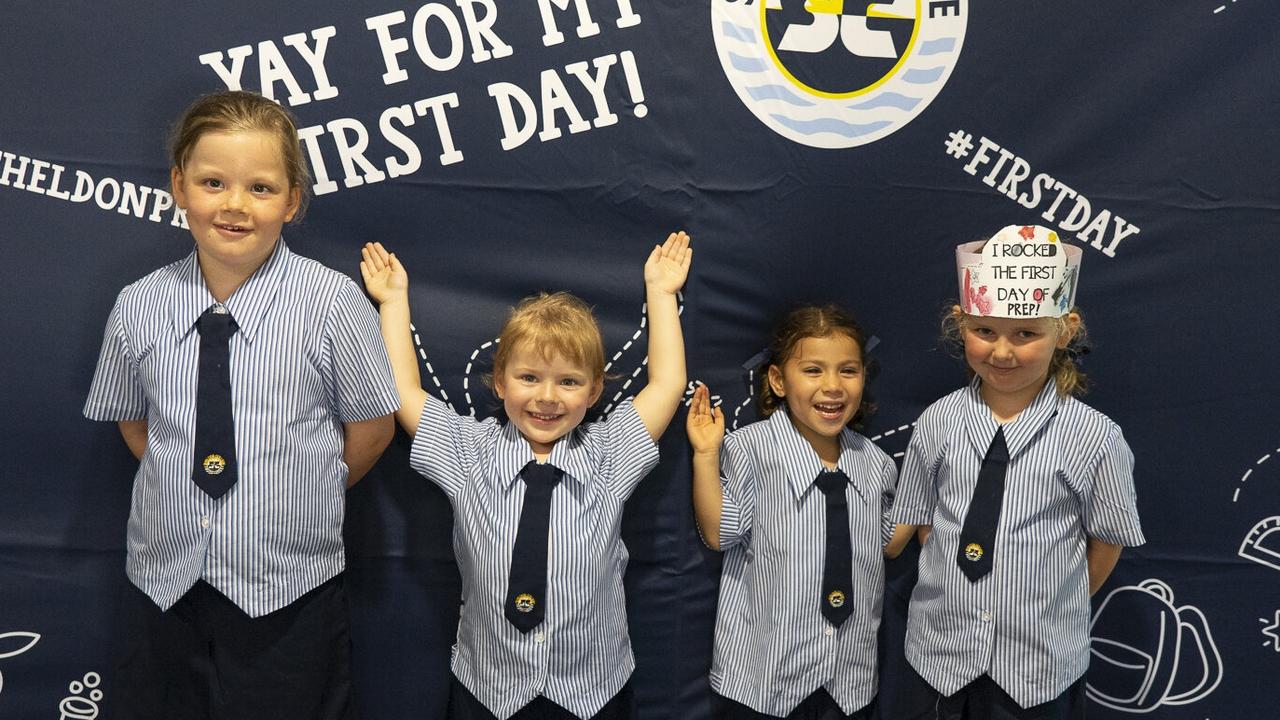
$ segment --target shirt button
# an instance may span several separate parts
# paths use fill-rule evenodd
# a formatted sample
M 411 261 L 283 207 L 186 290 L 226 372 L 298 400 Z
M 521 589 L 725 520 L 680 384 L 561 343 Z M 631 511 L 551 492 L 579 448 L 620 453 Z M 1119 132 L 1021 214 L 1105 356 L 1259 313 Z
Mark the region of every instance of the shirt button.
M 210 524 L 210 520 L 208 516 L 204 516 L 200 518 L 200 524 L 201 528 L 207 529 Z
M 985 623 L 991 621 L 992 617 L 991 613 L 987 612 L 988 611 L 983 611 L 980 616 L 981 621 Z
M 544 643 L 545 639 L 545 636 L 543 632 L 539 631 L 534 635 L 535 642 L 540 643 Z
M 829 637 L 833 635 L 834 633 L 833 627 L 829 627 L 829 626 L 824 629 L 824 635 Z

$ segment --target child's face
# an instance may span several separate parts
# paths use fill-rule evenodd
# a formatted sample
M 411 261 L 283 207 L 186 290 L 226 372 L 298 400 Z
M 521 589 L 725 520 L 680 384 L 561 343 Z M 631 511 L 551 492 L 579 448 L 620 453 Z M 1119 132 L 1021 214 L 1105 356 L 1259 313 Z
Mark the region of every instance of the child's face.
M 864 386 L 864 372 L 861 349 L 855 340 L 842 332 L 826 337 L 807 337 L 798 342 L 790 356 L 781 366 L 771 364 L 768 369 L 770 386 L 774 394 L 785 399 L 791 418 L 797 429 L 815 448 L 830 446 L 860 408 Z
M 543 457 L 549 453 L 554 443 L 581 423 L 588 408 L 592 406 L 602 393 L 602 382 L 586 368 L 556 353 L 548 360 L 539 349 L 520 346 L 513 349 L 502 372 L 494 378 L 494 386 L 509 419 L 529 442 L 535 455 Z
M 1061 324 L 1053 318 L 1004 318 L 967 315 L 960 319 L 966 359 L 970 367 L 982 379 L 982 391 L 985 397 L 1017 401 L 1018 407 L 1026 407 L 1040 391 L 1048 379 L 1049 370 L 1055 350 L 1065 348 L 1071 337 L 1070 322 L 1066 332 L 1059 332 Z
M 212 271 L 246 277 L 254 271 L 270 256 L 283 224 L 292 219 L 299 205 L 300 190 L 289 186 L 287 172 L 277 136 L 262 131 L 206 132 L 195 144 L 185 165 L 172 170 L 171 177 L 176 204 L 187 212 L 187 220 L 196 243 L 202 268 L 207 274 Z

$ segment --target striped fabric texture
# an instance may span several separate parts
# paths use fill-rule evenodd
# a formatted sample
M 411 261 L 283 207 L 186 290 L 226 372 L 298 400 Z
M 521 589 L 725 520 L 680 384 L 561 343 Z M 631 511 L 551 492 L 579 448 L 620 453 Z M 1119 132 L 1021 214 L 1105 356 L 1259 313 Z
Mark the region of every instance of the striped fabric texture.
M 851 480 L 846 492 L 853 563 L 851 614 L 837 630 L 820 613 L 826 542 L 826 498 L 813 482 L 824 466 L 813 448 L 795 428 L 784 409 L 767 418 L 726 436 L 722 453 L 723 497 L 720 543 L 725 552 L 717 616 L 711 686 L 717 693 L 766 714 L 784 717 L 815 690 L 824 687 L 848 715 L 869 704 L 877 692 L 877 641 L 884 576 L 883 549 L 893 530 L 888 521 L 897 475 L 893 460 L 865 437 L 847 429 L 842 432 L 838 466 Z
M 899 523 L 932 525 L 932 533 L 921 553 L 918 580 L 910 605 L 906 651 L 909 662 L 936 691 L 949 696 L 985 672 L 1023 708 L 1053 700 L 1085 672 L 1089 659 L 1088 627 L 1090 612 L 1086 551 L 1088 536 L 1116 545 L 1135 546 L 1145 543 L 1137 514 L 1132 455 L 1118 426 L 1104 415 L 1071 397 L 1059 397 L 1051 381 L 1015 421 L 1004 426 L 1010 459 L 991 573 L 972 584 L 956 566 L 959 537 L 984 453 L 998 428 L 979 392 L 977 380 L 934 403 L 921 415 L 905 456 L 893 519 Z
M 280 609 L 344 569 L 342 534 L 347 468 L 343 461 L 343 424 L 380 417 L 394 411 L 399 403 L 373 308 L 352 280 L 314 261 L 293 255 L 281 239 L 270 257 L 225 303 L 240 327 L 229 343 L 239 478 L 230 491 L 215 501 L 192 482 L 199 337 L 194 322 L 216 302 L 207 290 L 194 253 L 129 285 L 120 293 L 108 318 L 102 349 L 83 414 L 101 421 L 147 420 L 147 448 L 134 481 L 127 535 L 127 575 L 162 609 L 167 609 L 202 578 L 253 618 Z
M 427 397 L 411 451 L 411 466 L 443 489 L 455 510 L 453 544 L 461 575 L 463 599 L 451 669 L 464 686 L 500 720 L 504 720 L 540 695 L 585 719 L 595 714 L 625 685 L 634 668 L 622 583 L 629 555 L 619 534 L 623 504 L 641 479 L 657 464 L 658 450 L 628 399 L 604 421 L 580 426 L 554 445 L 548 461 L 566 473 L 552 493 L 547 562 L 546 614 L 543 623 L 524 635 L 502 615 L 512 555 L 525 489 L 518 472 L 534 458 L 530 446 L 513 424 L 456 415 L 442 401 Z

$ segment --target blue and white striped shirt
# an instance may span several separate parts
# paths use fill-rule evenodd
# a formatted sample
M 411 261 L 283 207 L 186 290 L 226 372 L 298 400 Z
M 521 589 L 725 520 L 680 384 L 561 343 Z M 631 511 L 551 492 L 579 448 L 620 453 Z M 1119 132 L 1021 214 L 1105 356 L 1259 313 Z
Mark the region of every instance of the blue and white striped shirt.
M 893 531 L 888 521 L 897 475 L 893 460 L 865 437 L 847 429 L 841 433 L 838 466 L 851 480 L 846 492 L 853 563 L 853 614 L 836 629 L 821 615 L 821 599 L 826 547 L 826 498 L 813 482 L 824 467 L 813 447 L 798 432 L 784 409 L 725 437 L 722 456 L 723 485 L 720 545 L 725 551 L 716 626 L 711 685 L 717 693 L 769 715 L 784 717 L 818 688 L 824 688 L 849 715 L 870 703 L 877 693 L 877 641 L 884 576 L 883 549 Z
M 192 482 L 199 341 L 194 322 L 215 302 L 206 286 L 194 252 L 122 289 L 109 316 L 96 372 L 84 409 L 86 418 L 108 421 L 147 420 L 147 446 L 134 481 L 127 537 L 129 579 L 166 610 L 202 578 L 253 618 L 280 609 L 345 568 L 342 534 L 347 468 L 343 461 L 343 423 L 367 420 L 394 412 L 399 403 L 373 308 L 352 280 L 314 261 L 292 254 L 280 239 L 272 255 L 225 303 L 240 328 L 229 341 L 238 480 L 220 500 L 211 498 Z
M 932 525 L 932 532 L 920 555 L 919 576 L 910 605 L 906 651 L 909 662 L 940 694 L 951 695 L 985 672 L 1023 708 L 1053 700 L 1085 672 L 1089 659 L 1088 627 L 1090 611 L 1086 550 L 1088 536 L 1116 545 L 1137 546 L 1145 542 L 1137 515 L 1132 455 L 1117 424 L 1073 397 L 1059 397 L 1051 380 L 1016 420 L 1003 426 L 1010 457 L 991 573 L 972 584 L 956 566 L 959 537 L 985 453 L 998 427 L 979 392 L 980 379 L 934 403 L 921 415 L 904 460 L 893 519 L 899 523 Z
M 462 579 L 462 607 L 452 665 L 455 676 L 500 720 L 505 720 L 540 694 L 583 719 L 594 715 L 623 687 L 635 667 L 626 620 L 623 578 L 629 555 L 620 536 L 623 503 L 658 460 L 658 450 L 630 401 L 623 402 L 606 421 L 580 426 L 553 445 L 548 461 L 566 473 L 552 493 L 547 560 L 547 604 L 543 623 L 524 635 L 502 615 L 513 549 L 526 488 L 518 473 L 535 456 L 514 424 L 459 416 L 434 397 L 427 396 L 411 451 L 411 466 L 443 489 L 455 510 L 453 544 Z

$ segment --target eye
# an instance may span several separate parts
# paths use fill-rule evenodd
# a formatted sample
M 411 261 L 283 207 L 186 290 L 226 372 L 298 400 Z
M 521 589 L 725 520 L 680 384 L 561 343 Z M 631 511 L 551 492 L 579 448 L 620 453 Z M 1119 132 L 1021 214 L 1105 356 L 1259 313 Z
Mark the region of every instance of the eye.
M 849 377 L 855 377 L 861 374 L 861 368 L 856 366 L 846 366 L 841 369 L 841 375 Z
M 1018 338 L 1021 340 L 1033 340 L 1039 337 L 1040 333 L 1036 331 L 1032 330 L 1020 330 L 1018 333 Z
M 211 189 L 223 189 L 223 184 L 221 180 L 214 178 L 207 178 L 200 182 L 203 185 Z
M 528 373 L 523 373 L 518 376 L 518 379 L 523 382 L 530 383 L 537 382 L 537 378 L 535 375 Z
M 574 387 L 579 386 L 583 384 L 579 379 L 575 378 L 564 378 L 560 381 L 562 385 L 570 387 Z
M 271 186 L 261 183 L 256 183 L 252 186 L 251 191 L 256 194 L 268 194 L 273 192 L 273 188 Z
M 815 366 L 810 366 L 802 369 L 802 372 L 807 375 L 813 376 L 820 375 L 822 371 L 821 369 Z
M 970 330 L 974 335 L 983 338 L 991 338 L 995 333 L 991 328 L 985 327 L 975 327 Z

